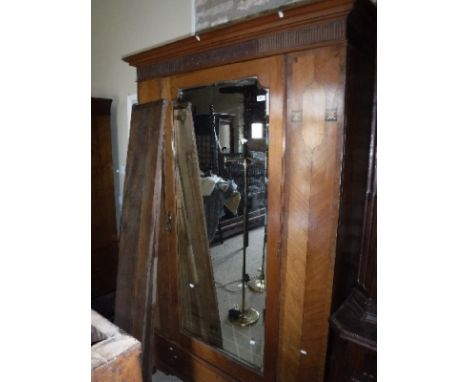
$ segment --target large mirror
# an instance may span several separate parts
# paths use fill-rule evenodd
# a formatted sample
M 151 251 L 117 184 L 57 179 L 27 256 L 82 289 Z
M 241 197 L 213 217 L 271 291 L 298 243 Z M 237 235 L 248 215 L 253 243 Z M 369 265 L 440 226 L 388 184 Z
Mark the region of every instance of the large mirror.
M 178 103 L 174 111 L 177 206 L 177 237 L 182 328 L 185 333 L 217 347 L 231 356 L 259 370 L 263 369 L 265 300 L 266 288 L 267 235 L 268 207 L 267 203 L 268 181 L 269 90 L 261 86 L 256 78 L 246 78 L 241 80 L 212 84 L 202 87 L 179 90 Z

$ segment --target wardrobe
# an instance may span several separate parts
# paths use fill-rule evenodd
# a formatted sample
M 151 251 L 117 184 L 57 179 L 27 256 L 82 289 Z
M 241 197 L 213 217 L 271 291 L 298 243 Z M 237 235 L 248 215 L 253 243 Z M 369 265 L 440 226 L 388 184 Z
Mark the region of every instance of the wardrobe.
M 123 59 L 137 70 L 138 104 L 133 107 L 121 221 L 115 314 L 115 323 L 142 342 L 144 379 L 148 381 L 156 368 L 192 381 L 324 381 L 325 375 L 331 316 L 344 300 L 348 291 L 335 276 L 335 264 L 344 264 L 361 249 L 346 244 L 352 230 L 362 230 L 365 224 L 364 204 L 354 204 L 367 181 L 372 131 L 373 96 L 375 79 L 376 23 L 376 6 L 365 0 L 325 0 L 288 8 L 243 21 L 224 25 L 175 42 L 131 55 Z M 251 212 L 254 188 L 247 175 L 256 164 L 266 170 L 258 175 L 265 186 L 265 218 L 252 227 L 247 220 L 231 239 L 232 250 L 207 239 L 203 201 L 206 196 L 200 182 L 216 175 L 216 185 L 233 184 L 234 177 L 200 170 L 194 121 L 209 113 L 210 106 L 214 114 L 230 116 L 231 148 L 223 160 L 228 163 L 237 161 L 245 170 L 246 194 L 241 193 L 241 203 L 250 196 L 249 204 L 234 211 L 240 219 Z M 230 93 L 241 94 L 241 104 L 230 107 Z M 262 106 L 260 115 L 248 107 L 252 102 Z M 251 281 L 263 281 L 261 291 L 252 289 Z M 346 278 L 346 267 L 340 267 L 338 274 Z

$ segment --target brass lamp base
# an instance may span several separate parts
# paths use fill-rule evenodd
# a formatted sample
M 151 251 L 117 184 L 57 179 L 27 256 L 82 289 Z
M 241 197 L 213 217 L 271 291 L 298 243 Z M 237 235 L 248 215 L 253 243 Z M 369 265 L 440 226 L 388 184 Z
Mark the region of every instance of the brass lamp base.
M 238 317 L 229 317 L 229 321 L 234 325 L 244 327 L 251 325 L 258 321 L 258 320 L 260 316 L 259 312 L 255 309 L 253 308 L 246 308 L 245 310 L 238 315 Z
M 263 279 L 252 279 L 252 280 L 248 282 L 248 285 L 251 290 L 258 293 L 263 293 L 265 290 L 265 280 Z

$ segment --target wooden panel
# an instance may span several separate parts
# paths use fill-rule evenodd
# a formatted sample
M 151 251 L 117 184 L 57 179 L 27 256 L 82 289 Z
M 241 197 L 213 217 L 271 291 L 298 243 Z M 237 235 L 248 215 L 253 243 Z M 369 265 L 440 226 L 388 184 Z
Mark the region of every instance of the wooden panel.
M 358 283 L 376 302 L 377 298 L 377 242 L 376 238 L 377 234 L 377 208 L 376 159 L 376 132 L 375 117 L 376 113 L 374 111 L 374 116 L 370 152 L 368 179 L 368 184 L 366 192 L 366 202 L 364 212 L 363 229 L 361 249 L 361 253 L 359 261 L 359 266 Z
M 92 297 L 98 297 L 115 290 L 118 254 L 113 174 L 112 153 L 111 124 L 110 117 L 112 99 L 91 98 L 91 186 L 91 244 L 92 252 L 91 259 Z
M 155 250 L 158 246 L 159 228 L 161 209 L 159 205 L 162 186 L 162 162 L 164 127 L 163 123 L 165 116 L 167 102 L 163 101 L 134 106 L 132 113 L 132 119 L 130 137 L 127 158 L 127 163 L 121 224 L 118 277 L 117 281 L 115 322 L 123 329 L 134 336 L 142 342 L 143 350 L 143 374 L 145 382 L 151 378 L 151 368 L 153 331 L 152 312 L 153 291 L 154 275 L 153 276 Z
M 168 104 L 165 118 L 164 161 L 164 188 L 162 197 L 163 203 L 164 219 L 161 220 L 160 241 L 158 253 L 157 284 L 157 293 L 155 307 L 159 324 L 155 329 L 155 336 L 159 333 L 163 333 L 165 337 L 174 340 L 179 337 L 179 302 L 177 293 L 178 289 L 178 263 L 176 253 L 176 246 L 177 242 L 176 229 L 177 221 L 175 199 L 175 171 L 174 148 L 173 110 L 172 102 Z M 168 79 L 161 79 L 161 86 L 160 93 L 164 98 L 168 98 Z M 153 365 L 159 367 L 160 361 L 155 353 Z M 168 224 L 168 217 L 172 216 L 172 223 Z
M 322 381 L 323 377 L 328 331 L 338 215 L 342 149 L 344 85 L 344 68 L 345 46 L 315 49 L 311 51 L 289 55 L 287 63 L 288 87 L 288 124 L 286 142 L 286 202 L 287 230 L 285 242 L 286 257 L 284 263 L 284 286 L 282 299 L 279 377 L 279 381 Z
M 345 380 L 376 381 L 377 331 L 376 254 L 377 204 L 376 173 L 376 125 L 375 62 L 375 45 L 365 43 L 356 39 L 364 34 L 356 13 L 354 23 L 354 35 L 353 44 L 348 46 L 347 86 L 348 90 L 346 103 L 347 115 L 345 159 L 343 173 L 343 186 L 334 283 L 334 312 L 331 318 L 330 347 L 328 354 L 327 381 Z M 375 27 L 375 18 L 374 25 L 365 26 L 370 30 Z
M 369 159 L 367 175 L 367 181 L 366 198 L 363 223 L 360 262 L 358 281 L 362 287 L 376 303 L 377 301 L 377 207 L 377 134 L 376 117 L 377 113 L 376 92 L 376 83 L 374 83 L 373 105 L 372 112 L 372 121 L 370 130 L 369 155 Z
M 363 231 L 363 224 L 366 218 L 366 205 L 372 201 L 372 181 L 368 178 L 369 170 L 373 171 L 372 154 L 369 150 L 372 145 L 372 140 L 376 136 L 371 132 L 372 126 L 372 119 L 375 67 L 374 55 L 363 51 L 353 45 L 348 45 L 347 52 L 347 95 L 346 104 L 347 114 L 345 152 L 342 183 L 343 187 L 338 235 L 334 286 L 333 307 L 333 312 L 344 302 L 354 286 L 358 278 L 360 257 L 364 247 L 365 231 Z
M 349 341 L 354 342 L 360 346 L 365 347 L 376 352 L 377 344 L 377 334 L 376 307 L 375 302 L 364 293 L 357 288 L 354 288 L 349 297 L 332 316 L 330 320 L 333 330 L 338 333 L 340 337 Z
M 179 311 L 179 302 L 177 294 L 178 286 L 178 278 L 177 274 L 178 264 L 178 259 L 176 255 L 177 247 L 177 243 L 176 228 L 177 222 L 176 205 L 175 156 L 174 148 L 175 148 L 174 136 L 173 113 L 172 102 L 166 116 L 165 163 L 165 200 L 167 216 L 172 216 L 172 228 L 166 231 L 166 239 L 167 243 L 166 248 L 168 259 L 168 267 L 160 269 L 170 274 L 168 280 L 170 295 L 169 300 L 170 311 L 166 318 L 170 321 L 168 329 L 170 334 L 170 338 L 177 339 L 179 332 L 179 322 L 180 318 Z M 163 78 L 161 94 L 166 98 L 168 95 L 167 86 L 167 80 Z
M 219 369 L 224 373 L 239 381 L 259 382 L 267 379 L 256 369 L 250 368 L 240 361 L 233 355 L 209 345 L 195 338 L 182 333 L 177 341 L 178 344 L 186 350 L 191 352 L 193 356 L 205 361 Z M 197 382 L 206 382 L 202 380 L 197 380 Z
M 332 333 L 330 339 L 330 345 L 335 350 L 330 360 L 330 369 L 326 381 L 331 382 L 348 381 L 371 382 L 377 381 L 377 353 L 369 348 L 360 346 L 356 343 L 342 338 L 336 333 Z
M 104 314 L 104 308 L 99 305 L 102 299 L 112 295 L 116 287 L 116 283 L 118 260 L 118 241 L 116 240 L 107 245 L 96 248 L 92 248 L 91 253 L 91 294 L 93 303 L 97 304 L 95 309 Z M 112 315 L 111 311 L 108 312 L 109 319 Z
M 147 103 L 153 101 L 159 100 L 163 98 L 161 92 L 161 78 L 154 78 L 154 79 L 143 81 L 138 85 L 138 99 L 140 104 Z
M 249 78 L 250 77 L 257 77 L 262 87 L 268 87 L 276 76 L 278 76 L 278 61 L 282 61 L 282 56 L 267 58 L 255 60 L 244 63 L 221 66 L 209 69 L 200 70 L 195 72 L 175 75 L 170 77 L 170 96 L 173 100 L 177 99 L 179 89 L 191 88 L 200 86 L 204 86 L 218 82 Z
M 92 214 L 91 218 L 92 226 L 92 248 L 99 248 L 108 245 L 117 240 L 115 207 L 113 174 L 112 167 L 112 154 L 110 116 L 94 116 L 92 120 L 92 166 L 91 171 L 92 179 Z
M 158 336 L 156 352 L 158 355 L 161 362 L 160 366 L 162 370 L 168 373 L 176 375 L 185 381 L 204 382 L 232 382 L 240 380 L 247 381 L 252 381 L 249 379 L 244 379 L 232 378 L 213 366 L 178 346 L 176 343 L 168 341 L 162 337 Z
M 270 63 L 265 63 L 265 67 L 257 67 L 261 84 L 270 89 L 269 97 L 270 101 L 268 163 L 268 201 L 267 248 L 266 273 L 266 306 L 264 364 L 264 376 L 266 381 L 274 381 L 277 377 L 279 317 L 283 307 L 280 301 L 281 280 L 280 269 L 283 253 L 283 231 L 285 219 L 283 199 L 285 172 L 284 166 L 285 154 L 285 136 L 286 112 L 285 105 L 286 101 L 285 92 L 285 56 L 278 56 L 270 59 Z M 266 69 L 272 74 L 268 81 L 262 77 Z
M 190 333 L 217 347 L 222 347 L 221 327 L 209 247 L 200 182 L 199 167 L 192 114 L 190 106 L 174 109 L 174 128 L 176 152 L 176 164 L 177 226 L 179 269 L 179 279 L 180 295 L 188 298 L 181 301 L 182 328 Z

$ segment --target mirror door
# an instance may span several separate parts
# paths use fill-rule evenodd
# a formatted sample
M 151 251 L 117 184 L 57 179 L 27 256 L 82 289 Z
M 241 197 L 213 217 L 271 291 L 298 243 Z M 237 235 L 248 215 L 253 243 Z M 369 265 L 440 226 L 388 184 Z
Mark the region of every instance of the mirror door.
M 269 122 L 268 109 L 269 90 L 261 86 L 256 78 L 247 78 L 188 89 L 180 89 L 177 106 L 174 111 L 174 125 L 177 190 L 177 227 L 179 266 L 179 288 L 181 299 L 181 322 L 182 330 L 215 346 L 254 368 L 261 370 L 263 363 L 267 242 L 268 202 L 268 142 Z
M 226 355 L 223 367 L 235 370 L 239 361 L 253 371 L 248 378 L 260 380 L 272 371 L 277 349 L 279 274 L 279 252 L 281 241 L 281 189 L 283 146 L 283 59 L 274 57 L 171 77 L 171 98 L 175 101 L 173 118 L 176 215 L 175 219 L 177 242 L 180 341 L 193 349 L 200 349 L 199 356 L 211 358 L 216 351 Z

